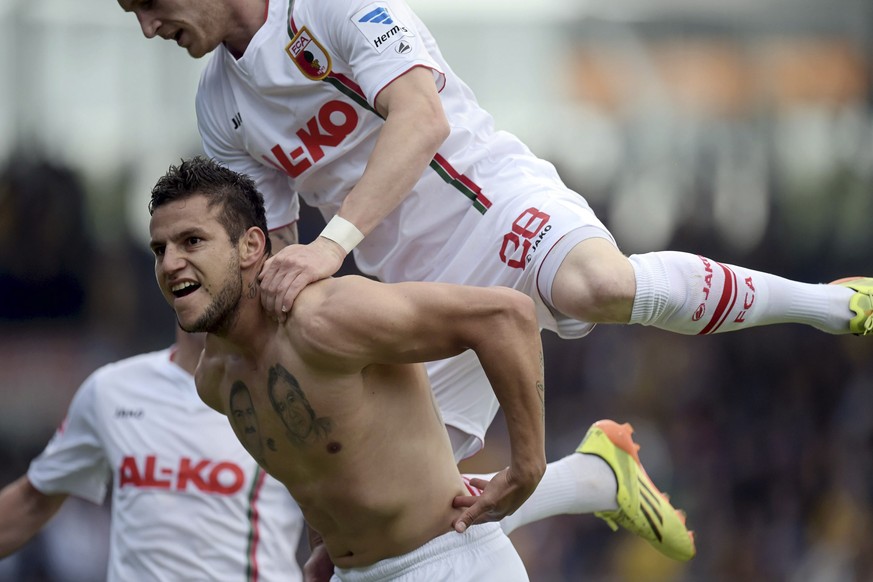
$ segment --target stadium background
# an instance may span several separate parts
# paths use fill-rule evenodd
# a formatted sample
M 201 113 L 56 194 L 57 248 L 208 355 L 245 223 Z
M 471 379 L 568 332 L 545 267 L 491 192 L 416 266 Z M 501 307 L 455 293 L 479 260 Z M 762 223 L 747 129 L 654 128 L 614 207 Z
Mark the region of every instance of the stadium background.
M 415 0 L 412 5 L 429 25 L 456 71 L 471 85 L 500 127 L 518 134 L 539 154 L 555 162 L 567 182 L 587 197 L 628 253 L 669 248 L 689 251 L 811 282 L 873 272 L 873 4 L 866 0 L 611 1 L 477 2 Z M 698 540 L 699 556 L 688 565 L 673 564 L 627 534 L 614 534 L 592 516 L 553 518 L 512 534 L 535 582 L 631 580 L 736 580 L 845 581 L 873 579 L 873 348 L 868 341 L 787 325 L 713 337 L 689 338 L 637 327 L 600 326 L 588 338 L 568 343 L 546 333 L 548 458 L 557 459 L 573 450 L 590 422 L 606 416 L 634 423 L 650 475 L 687 511 Z M 152 281 L 151 260 L 145 243 L 147 191 L 170 163 L 199 151 L 192 102 L 200 66 L 171 43 L 143 41 L 135 21 L 109 0 L 0 0 L 0 485 L 20 475 L 49 438 L 79 383 L 98 365 L 171 343 L 173 319 Z M 70 582 L 101 580 L 106 557 L 107 509 L 72 500 L 38 538 L 13 558 L 0 561 L 0 580 Z M 508 458 L 499 417 L 484 453 L 468 462 L 469 469 L 495 468 Z M 318 234 L 320 218 L 307 210 L 301 227 L 304 240 Z

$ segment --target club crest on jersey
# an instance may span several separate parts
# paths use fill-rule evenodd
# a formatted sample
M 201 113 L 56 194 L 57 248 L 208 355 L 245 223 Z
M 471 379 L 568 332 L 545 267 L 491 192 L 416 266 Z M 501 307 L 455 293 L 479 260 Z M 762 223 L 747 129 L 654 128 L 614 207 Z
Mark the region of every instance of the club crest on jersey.
M 331 70 L 331 60 L 329 55 L 322 45 L 321 45 L 304 25 L 295 35 L 285 49 L 303 75 L 312 80 L 321 80 L 328 76 Z
M 401 39 L 416 36 L 403 23 L 398 20 L 385 3 L 377 2 L 362 9 L 352 16 L 351 20 L 358 29 L 373 47 L 380 54 Z M 410 51 L 411 45 L 405 41 L 403 50 L 396 50 L 400 54 Z

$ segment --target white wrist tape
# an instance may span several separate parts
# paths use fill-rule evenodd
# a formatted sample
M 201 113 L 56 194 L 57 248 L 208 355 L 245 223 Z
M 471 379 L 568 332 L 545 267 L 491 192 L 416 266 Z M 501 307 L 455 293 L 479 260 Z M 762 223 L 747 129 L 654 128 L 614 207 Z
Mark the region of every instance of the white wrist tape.
M 336 214 L 328 223 L 320 235 L 335 242 L 341 246 L 348 255 L 363 239 L 364 235 L 354 224 Z

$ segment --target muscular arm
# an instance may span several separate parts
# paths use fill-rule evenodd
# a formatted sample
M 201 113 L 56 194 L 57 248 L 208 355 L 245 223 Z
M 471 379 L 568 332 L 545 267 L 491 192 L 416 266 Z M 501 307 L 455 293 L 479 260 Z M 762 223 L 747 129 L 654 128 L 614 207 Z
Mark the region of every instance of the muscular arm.
M 362 177 L 344 200 L 338 214 L 356 225 L 365 235 L 372 231 L 407 195 L 418 180 L 449 133 L 449 126 L 430 69 L 416 67 L 387 86 L 376 98 L 376 109 L 386 119 Z
M 449 133 L 449 127 L 430 69 L 415 67 L 390 84 L 376 97 L 376 108 L 385 121 L 363 174 L 344 200 L 338 214 L 353 224 L 365 235 L 371 232 L 409 193 Z M 311 282 L 331 276 L 341 267 L 346 253 L 337 243 L 323 237 L 319 237 L 310 244 L 288 247 L 276 253 L 265 265 L 260 277 L 263 306 L 272 314 L 283 320 L 283 307 L 289 309 L 301 289 Z
M 304 313 L 294 321 L 304 322 L 307 340 L 327 366 L 345 365 L 363 367 L 370 363 L 405 363 L 429 361 L 449 357 L 470 349 L 475 351 L 506 417 L 512 451 L 510 468 L 500 476 L 509 481 L 494 485 L 513 490 L 509 498 L 503 497 L 500 505 L 483 508 L 490 520 L 512 513 L 534 489 L 545 469 L 542 346 L 532 299 L 521 293 L 507 288 L 482 288 L 434 283 L 405 283 L 388 285 L 357 277 L 343 277 L 324 282 L 310 309 L 308 295 L 302 297 Z
M 8 556 L 17 550 L 30 540 L 57 512 L 68 496 L 64 494 L 45 495 L 33 487 L 25 475 L 3 488 L 0 492 L 0 558 Z

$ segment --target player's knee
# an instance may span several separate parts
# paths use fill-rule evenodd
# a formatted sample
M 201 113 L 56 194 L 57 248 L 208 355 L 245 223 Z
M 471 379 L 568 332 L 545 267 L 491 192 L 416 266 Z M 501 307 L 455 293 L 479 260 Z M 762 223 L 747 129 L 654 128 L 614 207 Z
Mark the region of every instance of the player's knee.
M 626 323 L 629 319 L 635 293 L 635 281 L 633 269 L 626 257 L 612 247 L 612 252 L 606 248 L 597 248 L 591 253 L 571 253 L 564 262 L 556 275 L 552 290 L 552 298 L 556 309 L 565 314 L 580 320 L 598 323 Z M 573 251 L 583 250 L 578 247 Z
M 604 323 L 625 323 L 629 320 L 634 296 L 626 282 L 612 273 L 595 272 L 588 274 L 585 283 L 580 286 L 580 294 L 575 308 L 578 313 L 576 317 L 585 321 Z

